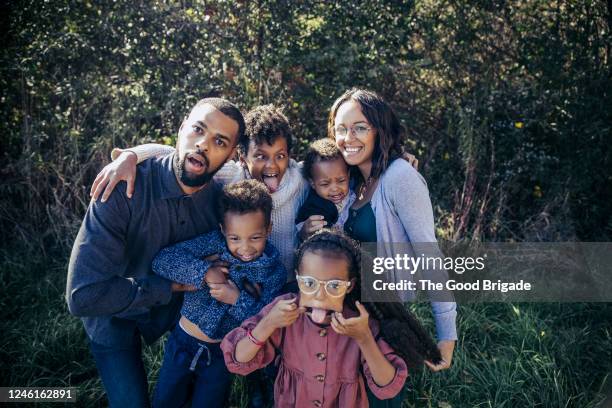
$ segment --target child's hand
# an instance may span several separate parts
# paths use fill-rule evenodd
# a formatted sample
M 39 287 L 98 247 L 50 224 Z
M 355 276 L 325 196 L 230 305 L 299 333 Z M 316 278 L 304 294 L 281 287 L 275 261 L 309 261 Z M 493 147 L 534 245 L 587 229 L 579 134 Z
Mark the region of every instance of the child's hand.
M 212 297 L 220 302 L 228 304 L 233 305 L 235 304 L 240 294 L 239 290 L 234 282 L 228 279 L 227 283 L 213 283 L 209 284 L 210 292 Z
M 187 284 L 183 284 L 176 282 L 172 282 L 171 287 L 171 291 L 174 292 L 189 292 L 199 290 L 195 286 Z
M 360 313 L 359 316 L 347 319 L 343 317 L 342 313 L 338 312 L 333 313 L 332 316 L 331 323 L 332 327 L 337 333 L 348 336 L 354 339 L 359 343 L 364 342 L 369 339 L 372 335 L 368 322 L 369 320 L 369 314 L 363 305 L 357 300 L 355 304 Z
M 289 326 L 295 322 L 301 313 L 305 312 L 305 307 L 299 307 L 296 303 L 296 299 L 279 300 L 264 318 L 265 324 L 270 326 L 271 328 L 276 329 Z
M 322 215 L 311 215 L 304 223 L 302 230 L 302 234 L 307 237 L 317 231 L 323 228 L 327 224 Z
M 90 195 L 94 201 L 102 194 L 102 202 L 106 201 L 117 184 L 121 181 L 126 181 L 127 185 L 126 194 L 128 198 L 131 198 L 133 193 L 136 175 L 137 158 L 136 154 L 130 151 L 123 151 L 117 159 L 104 167 L 96 177 L 90 191 Z
M 404 152 L 402 156 L 402 158 L 410 164 L 414 169 L 418 171 L 419 162 L 417 158 L 413 155 L 409 153 L 405 152 Z
M 210 287 L 211 284 L 223 284 L 227 283 L 227 275 L 229 274 L 228 263 L 220 260 L 215 260 L 212 265 L 207 271 L 204 278 L 207 285 Z

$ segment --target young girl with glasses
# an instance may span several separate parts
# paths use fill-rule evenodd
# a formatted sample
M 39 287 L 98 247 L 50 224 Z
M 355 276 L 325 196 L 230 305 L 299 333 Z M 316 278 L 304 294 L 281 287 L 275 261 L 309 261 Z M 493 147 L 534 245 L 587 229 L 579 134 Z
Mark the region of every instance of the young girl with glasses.
M 327 407 L 368 407 L 365 380 L 372 392 L 380 399 L 392 398 L 400 392 L 407 376 L 408 367 L 420 367 L 424 360 L 439 361 L 440 357 L 437 347 L 416 319 L 399 303 L 364 304 L 360 302 L 360 251 L 355 241 L 335 230 L 324 229 L 311 236 L 300 246 L 296 258 L 296 270 L 300 293 L 279 296 L 258 314 L 246 320 L 225 337 L 221 345 L 227 367 L 232 372 L 244 375 L 276 361 L 279 365 L 279 373 L 276 379 L 274 392 L 275 406 L 284 407 L 304 406 Z

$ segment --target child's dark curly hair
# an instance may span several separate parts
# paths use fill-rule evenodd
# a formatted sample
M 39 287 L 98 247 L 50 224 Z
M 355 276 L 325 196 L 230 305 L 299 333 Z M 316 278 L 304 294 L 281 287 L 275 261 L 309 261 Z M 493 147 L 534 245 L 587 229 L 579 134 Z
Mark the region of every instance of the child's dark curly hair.
M 219 203 L 218 207 L 220 211 L 219 218 L 224 226 L 224 217 L 226 213 L 230 212 L 242 214 L 259 211 L 263 212 L 267 227 L 271 223 L 272 200 L 267 188 L 262 182 L 253 179 L 249 179 L 226 185 L 223 189 L 223 191 L 219 198 Z
M 315 163 L 325 161 L 330 161 L 338 159 L 342 159 L 342 155 L 340 151 L 333 140 L 326 138 L 317 140 L 311 144 L 306 153 L 303 164 L 303 176 L 308 180 L 312 180 L 312 168 Z
M 312 235 L 301 244 L 297 251 L 295 258 L 295 270 L 298 270 L 303 256 L 307 252 L 313 253 L 316 252 L 321 252 L 334 257 L 343 257 L 347 260 L 349 267 L 349 279 L 359 276 L 361 260 L 361 252 L 357 242 L 344 234 L 334 229 L 323 228 Z
M 239 142 L 238 151 L 241 156 L 245 156 L 248 151 L 249 144 L 252 140 L 256 145 L 260 145 L 265 142 L 271 146 L 280 136 L 287 141 L 288 154 L 291 150 L 292 146 L 292 132 L 288 120 L 280 108 L 270 104 L 268 105 L 262 105 L 255 108 L 248 112 L 245 117 L 245 122 L 246 126 L 245 133 L 246 137 Z
M 441 361 L 441 355 L 434 341 L 412 313 L 408 311 L 403 303 L 399 300 L 392 302 L 378 303 L 362 302 L 372 317 L 380 322 L 380 334 L 399 356 L 403 358 L 409 368 L 421 368 L 425 359 L 437 364 Z M 342 256 L 348 261 L 349 269 L 349 279 L 355 279 L 355 284 L 352 291 L 345 296 L 345 301 L 351 309 L 356 310 L 355 301 L 360 300 L 361 294 L 361 252 L 358 243 L 338 230 L 322 229 L 309 237 L 298 249 L 295 262 L 296 271 L 305 252 L 323 252 L 327 255 L 336 256 Z

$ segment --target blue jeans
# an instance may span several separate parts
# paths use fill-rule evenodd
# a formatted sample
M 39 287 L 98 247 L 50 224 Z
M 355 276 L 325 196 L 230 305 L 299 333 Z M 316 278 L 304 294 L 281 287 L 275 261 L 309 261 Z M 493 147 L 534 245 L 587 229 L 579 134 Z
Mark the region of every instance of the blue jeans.
M 166 344 L 164 357 L 153 399 L 153 406 L 162 408 L 171 407 L 181 407 L 190 400 L 193 407 L 222 407 L 230 389 L 232 377 L 226 367 L 220 347 L 220 343 L 210 343 L 199 340 L 189 335 L 177 324 L 170 335 Z
M 107 395 L 110 407 L 131 407 L 138 408 L 150 406 L 148 394 L 147 378 L 141 355 L 141 342 L 139 334 L 135 334 L 132 344 L 116 346 L 104 346 L 90 341 L 90 348 Z

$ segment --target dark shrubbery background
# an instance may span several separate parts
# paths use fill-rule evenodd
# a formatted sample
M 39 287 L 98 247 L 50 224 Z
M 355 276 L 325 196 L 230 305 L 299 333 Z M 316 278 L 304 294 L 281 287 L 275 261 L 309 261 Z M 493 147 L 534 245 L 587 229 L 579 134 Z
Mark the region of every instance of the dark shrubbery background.
M 408 131 L 406 147 L 421 159 L 421 170 L 429 184 L 440 238 L 550 242 L 556 240 L 609 241 L 612 235 L 612 157 L 610 143 L 612 120 L 611 1 L 409 1 L 254 1 L 176 2 L 50 1 L 16 1 L 1 5 L 0 98 L 1 176 L 0 217 L 2 261 L 0 315 L 6 330 L 0 353 L 3 384 L 31 385 L 43 378 L 86 387 L 96 380 L 79 322 L 68 318 L 62 299 L 66 263 L 75 234 L 88 203 L 88 189 L 97 171 L 107 162 L 111 147 L 154 141 L 172 144 L 183 116 L 199 98 L 216 93 L 237 102 L 245 111 L 261 102 L 283 105 L 299 140 L 294 153 L 298 157 L 310 140 L 325 136 L 327 111 L 335 98 L 352 85 L 370 88 L 384 95 L 394 105 Z M 582 378 L 564 378 L 565 401 L 590 401 L 603 375 L 591 377 L 612 354 L 599 320 L 610 316 L 610 307 L 595 304 L 584 327 L 598 345 L 588 354 L 600 363 Z M 439 377 L 426 377 L 418 390 L 448 386 Z M 464 320 L 473 312 L 483 320 L 490 318 L 485 307 L 465 310 Z M 39 335 L 28 331 L 20 318 L 35 328 L 44 319 Z M 567 323 L 558 317 L 574 309 L 552 314 L 561 326 Z M 34 351 L 47 344 L 42 362 Z M 480 395 L 472 401 L 504 401 Z M 463 329 L 484 330 L 462 320 Z M 8 375 L 9 365 L 25 372 Z M 524 405 L 539 400 L 531 397 L 520 402 Z M 451 390 L 442 398 L 453 399 Z M 552 355 L 562 351 L 551 346 Z
M 309 140 L 325 136 L 326 115 L 333 100 L 351 86 L 368 87 L 381 93 L 395 106 L 410 134 L 405 145 L 421 159 L 445 235 L 455 238 L 538 240 L 609 240 L 612 233 L 611 147 L 612 83 L 610 58 L 612 11 L 606 1 L 512 2 L 502 5 L 487 1 L 464 4 L 448 1 L 398 2 L 344 2 L 340 5 L 318 1 L 282 2 L 260 1 L 185 3 L 179 6 L 150 1 L 135 5 L 130 2 L 15 2 L 9 6 L 3 34 L 0 133 L 3 139 L 2 228 L 24 236 L 51 234 L 52 242 L 69 246 L 73 229 L 87 203 L 86 186 L 107 158 L 110 147 L 152 141 L 172 143 L 181 119 L 195 101 L 208 94 L 220 94 L 237 102 L 246 110 L 261 102 L 284 105 L 299 140 L 297 156 Z

